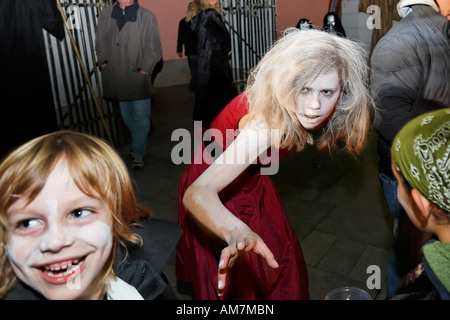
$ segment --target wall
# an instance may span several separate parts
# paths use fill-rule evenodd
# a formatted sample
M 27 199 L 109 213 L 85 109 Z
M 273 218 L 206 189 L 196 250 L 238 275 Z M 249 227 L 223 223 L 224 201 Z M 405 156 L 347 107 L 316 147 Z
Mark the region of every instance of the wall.
M 187 63 L 187 59 L 178 57 L 176 51 L 176 45 L 179 21 L 185 16 L 190 0 L 138 0 L 141 6 L 150 10 L 157 16 L 160 32 L 163 51 L 164 64 L 162 70 L 155 80 L 155 87 L 161 87 L 185 84 L 189 82 L 189 71 Z M 294 27 L 300 18 L 309 18 L 317 28 L 323 27 L 323 17 L 328 12 L 330 0 L 314 0 L 314 4 L 309 0 L 277 0 L 277 28 L 279 36 L 287 27 Z
M 344 29 L 346 32 L 347 38 L 351 39 L 360 43 L 363 48 L 369 53 L 371 44 L 372 34 L 372 30 L 367 27 L 367 20 L 371 15 L 363 12 L 359 12 L 359 0 L 342 0 L 342 15 L 341 19 Z
M 314 2 L 310 0 L 277 0 L 277 27 L 279 34 L 288 27 L 294 27 L 301 18 L 306 18 L 310 20 L 316 28 L 320 29 L 323 25 L 323 18 L 328 11 L 330 6 L 330 0 L 314 0 Z
M 139 0 L 139 4 L 143 7 L 148 9 L 156 15 L 161 36 L 161 41 L 162 43 L 164 60 L 169 60 L 178 59 L 176 52 L 176 45 L 179 21 L 186 15 L 189 0 Z
M 140 5 L 150 10 L 156 15 L 161 35 L 164 56 L 165 60 L 179 59 L 176 53 L 176 43 L 179 20 L 185 16 L 188 4 L 191 0 L 139 0 Z M 330 0 L 315 0 L 313 6 L 310 0 L 277 0 L 277 28 L 279 32 L 291 26 L 295 26 L 299 19 L 305 17 L 311 20 L 315 26 L 322 27 L 324 15 L 328 12 Z
M 163 68 L 156 78 L 154 85 L 156 87 L 161 87 L 181 85 L 188 83 L 190 78 L 189 69 L 187 63 L 187 59 L 183 58 L 179 58 L 176 52 L 176 46 L 179 22 L 186 14 L 190 0 L 138 0 L 141 6 L 150 10 L 156 15 L 158 22 L 158 26 L 160 31 L 164 63 Z

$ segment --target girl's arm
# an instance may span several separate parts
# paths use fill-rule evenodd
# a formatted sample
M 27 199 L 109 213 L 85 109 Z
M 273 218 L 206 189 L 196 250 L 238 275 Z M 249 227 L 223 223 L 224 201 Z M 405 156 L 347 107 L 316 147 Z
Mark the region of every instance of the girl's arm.
M 250 164 L 255 163 L 259 155 L 266 151 L 271 142 L 267 130 L 260 130 L 255 122 L 251 122 L 242 129 L 236 139 L 214 163 L 187 189 L 183 199 L 183 203 L 192 216 L 196 219 L 198 223 L 228 244 L 222 251 L 219 266 L 219 281 L 218 286 L 219 290 L 223 290 L 227 272 L 240 252 L 252 251 L 263 256 L 271 267 L 276 268 L 278 265 L 272 253 L 260 237 L 255 233 L 251 231 L 249 227 L 225 208 L 217 194 L 241 174 Z

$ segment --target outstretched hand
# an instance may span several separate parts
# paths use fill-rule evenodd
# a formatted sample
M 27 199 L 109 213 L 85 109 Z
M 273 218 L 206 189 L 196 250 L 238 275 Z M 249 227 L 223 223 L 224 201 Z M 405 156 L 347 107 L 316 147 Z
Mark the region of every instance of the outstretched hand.
M 266 261 L 269 266 L 273 268 L 278 268 L 278 264 L 274 258 L 274 256 L 262 239 L 255 233 L 250 230 L 248 230 L 231 240 L 227 247 L 222 250 L 219 264 L 218 277 L 218 284 L 219 296 L 223 294 L 227 273 L 241 253 L 252 251 L 253 253 L 261 255 Z

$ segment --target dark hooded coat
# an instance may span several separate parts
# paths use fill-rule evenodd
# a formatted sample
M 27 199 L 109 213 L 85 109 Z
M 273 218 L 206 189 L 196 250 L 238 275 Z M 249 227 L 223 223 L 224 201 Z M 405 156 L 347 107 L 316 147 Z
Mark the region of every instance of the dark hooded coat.
M 132 6 L 126 7 L 125 10 L 120 9 L 119 3 L 113 6 L 106 7 L 99 16 L 98 26 L 96 32 L 96 52 L 99 66 L 105 64 L 102 73 L 103 96 L 107 99 L 122 101 L 127 100 L 138 100 L 150 98 L 152 93 L 151 75 L 157 63 L 162 59 L 162 49 L 156 15 L 134 2 Z M 140 73 L 141 69 L 148 74 Z
M 5 153 L 20 144 L 43 134 L 58 130 L 57 121 L 44 40 L 42 29 L 46 30 L 60 40 L 64 39 L 65 33 L 63 21 L 55 1 L 49 0 L 1 0 L 0 5 L 0 68 L 3 80 L 0 91 L 2 99 L 0 110 L 0 155 Z
M 237 95 L 237 91 L 233 81 L 233 77 L 229 60 L 229 54 L 231 51 L 231 42 L 230 35 L 219 13 L 212 9 L 207 9 L 205 12 L 199 11 L 194 18 L 191 25 L 192 31 L 197 32 L 198 46 L 197 54 L 198 58 L 196 97 L 193 117 L 195 121 L 202 121 L 203 127 L 208 127 L 221 110 Z

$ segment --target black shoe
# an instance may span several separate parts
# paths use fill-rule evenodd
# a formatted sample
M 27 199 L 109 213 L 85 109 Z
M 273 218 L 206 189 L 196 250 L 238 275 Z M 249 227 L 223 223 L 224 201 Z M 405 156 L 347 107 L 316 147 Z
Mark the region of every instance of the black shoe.
M 143 158 L 139 156 L 135 156 L 132 164 L 132 169 L 136 169 L 138 170 L 144 168 L 144 163 Z

